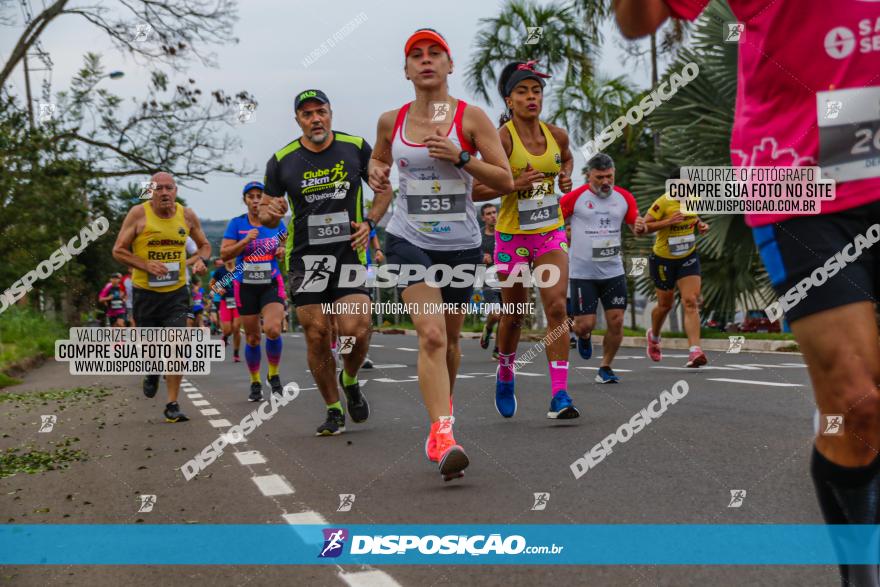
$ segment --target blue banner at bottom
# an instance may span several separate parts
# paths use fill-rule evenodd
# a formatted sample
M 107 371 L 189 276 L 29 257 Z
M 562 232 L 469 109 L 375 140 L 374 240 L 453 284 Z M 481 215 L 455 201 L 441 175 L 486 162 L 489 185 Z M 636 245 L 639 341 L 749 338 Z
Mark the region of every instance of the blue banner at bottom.
M 48 525 L 9 525 L 0 526 L 0 565 L 233 565 L 394 564 L 641 565 L 766 565 L 880 564 L 880 526 L 772 525 L 316 525 Z M 252 544 L 272 545 L 266 548 L 244 547 Z

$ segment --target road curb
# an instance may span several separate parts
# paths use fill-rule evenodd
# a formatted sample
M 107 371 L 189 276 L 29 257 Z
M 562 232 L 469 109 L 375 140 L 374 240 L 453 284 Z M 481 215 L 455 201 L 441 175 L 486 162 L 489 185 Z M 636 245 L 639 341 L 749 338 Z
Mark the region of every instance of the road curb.
M 795 342 L 790 340 L 756 340 L 746 339 L 739 352 L 792 352 L 797 353 Z M 730 345 L 728 340 L 718 339 L 704 339 L 701 344 L 702 350 L 721 351 L 727 351 Z M 687 338 L 664 338 L 662 344 L 664 349 L 679 350 L 685 350 L 689 348 Z M 644 348 L 646 344 L 646 337 L 624 336 L 621 347 Z M 402 334 L 412 336 L 416 335 L 416 330 L 388 328 L 375 331 L 384 334 Z M 468 339 L 479 339 L 481 335 L 475 332 L 462 332 L 459 338 Z M 536 334 L 522 335 L 521 340 L 538 341 L 543 337 Z M 602 335 L 593 335 L 594 344 L 601 344 L 603 339 Z M 791 347 L 795 347 L 794 351 Z

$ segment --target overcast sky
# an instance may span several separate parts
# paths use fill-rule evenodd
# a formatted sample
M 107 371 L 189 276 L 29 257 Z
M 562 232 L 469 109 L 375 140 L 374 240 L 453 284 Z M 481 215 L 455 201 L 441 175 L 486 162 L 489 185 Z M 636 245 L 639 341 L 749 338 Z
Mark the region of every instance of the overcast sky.
M 450 94 L 483 107 L 494 121 L 501 110 L 498 100 L 491 106 L 473 98 L 463 85 L 480 19 L 497 15 L 503 2 L 494 0 L 451 0 L 437 5 L 401 0 L 366 2 L 362 0 L 326 0 L 320 3 L 283 0 L 244 0 L 239 2 L 239 19 L 234 28 L 240 43 L 215 48 L 218 69 L 195 66 L 186 75 L 195 79 L 203 91 L 221 87 L 231 93 L 246 88 L 259 102 L 253 122 L 230 129 L 242 139 L 241 151 L 228 153 L 227 160 L 236 163 L 244 162 L 258 170 L 249 178 L 217 174 L 210 176 L 207 184 L 194 184 L 181 189 L 189 204 L 203 219 L 226 219 L 245 212 L 240 196 L 242 186 L 250 179 L 262 179 L 265 162 L 275 151 L 300 135 L 292 117 L 294 95 L 302 90 L 315 87 L 325 91 L 333 104 L 333 128 L 364 137 L 373 144 L 378 114 L 414 99 L 412 86 L 402 74 L 404 39 L 420 26 L 435 28 L 448 39 L 456 66 L 450 81 Z M 126 73 L 124 79 L 101 82 L 122 96 L 135 96 L 147 86 L 148 69 L 115 51 L 104 35 L 76 15 L 60 18 L 47 28 L 41 40 L 54 61 L 53 90 L 65 89 L 87 50 L 99 52 L 108 71 L 118 69 Z M 622 65 L 623 51 L 617 46 L 621 35 L 610 22 L 605 28 L 605 43 L 597 61 L 602 74 L 615 76 L 625 74 L 640 87 L 647 89 L 650 78 L 646 63 Z M 302 60 L 343 26 L 360 15 L 363 22 L 325 54 L 306 68 Z M 16 27 L 14 36 L 5 31 L 0 48 L 5 59 L 21 29 Z M 17 91 L 21 91 L 23 75 L 20 66 L 12 76 Z M 40 72 L 31 75 L 35 95 L 39 94 Z M 583 159 L 574 148 L 576 172 L 583 166 Z M 36 13 L 42 0 L 31 0 Z

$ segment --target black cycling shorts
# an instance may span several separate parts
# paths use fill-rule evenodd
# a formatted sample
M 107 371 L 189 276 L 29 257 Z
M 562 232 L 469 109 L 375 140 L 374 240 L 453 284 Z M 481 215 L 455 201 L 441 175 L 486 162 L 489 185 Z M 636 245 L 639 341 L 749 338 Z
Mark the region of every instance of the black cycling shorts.
M 652 253 L 649 258 L 649 269 L 650 275 L 657 289 L 668 291 L 674 289 L 678 280 L 685 277 L 695 275 L 699 276 L 701 274 L 699 254 L 695 251 L 687 256 L 675 259 L 660 257 Z
M 191 310 L 190 288 L 185 285 L 175 290 L 167 292 L 156 292 L 151 290 L 135 287 L 133 289 L 133 316 L 138 327 L 187 327 L 187 316 Z
M 360 294 L 370 297 L 370 291 L 366 286 L 339 284 L 344 270 L 348 279 L 354 282 L 356 275 L 354 268 L 358 265 L 363 266 L 357 254 L 351 248 L 344 248 L 342 253 L 334 254 L 311 253 L 307 251 L 300 255 L 290 257 L 290 271 L 289 286 L 290 298 L 297 307 L 302 306 L 334 302 L 348 295 Z M 366 275 L 364 267 L 362 275 Z
M 284 284 L 283 279 L 280 274 L 268 284 L 260 284 L 240 283 L 236 281 L 234 287 L 237 300 L 237 304 L 240 316 L 259 315 L 264 307 L 269 304 L 274 303 L 284 304 L 286 295 L 284 289 Z
M 483 254 L 480 246 L 468 249 L 453 251 L 434 251 L 420 248 L 397 236 L 387 232 L 386 239 L 386 257 L 389 264 L 400 265 L 412 265 L 421 266 L 427 269 L 434 265 L 447 265 L 451 267 L 458 265 L 469 265 L 474 266 L 481 265 Z M 456 279 L 452 279 L 450 283 L 440 288 L 443 303 L 458 304 L 465 304 L 470 301 L 473 291 L 473 285 L 462 287 L 455 286 Z M 401 290 L 426 280 L 422 279 L 408 282 L 405 286 L 398 286 Z
M 601 300 L 604 311 L 612 309 L 625 309 L 627 305 L 627 285 L 626 276 L 622 274 L 613 278 L 592 280 L 584 279 L 570 279 L 570 289 L 571 311 L 573 316 L 596 314 L 599 300 Z
M 880 293 L 880 272 L 878 266 L 880 251 L 872 241 L 880 236 L 880 228 L 871 228 L 880 223 L 880 201 L 835 213 L 794 218 L 762 227 L 753 228 L 753 235 L 773 286 L 789 322 L 825 310 L 862 301 L 876 302 Z

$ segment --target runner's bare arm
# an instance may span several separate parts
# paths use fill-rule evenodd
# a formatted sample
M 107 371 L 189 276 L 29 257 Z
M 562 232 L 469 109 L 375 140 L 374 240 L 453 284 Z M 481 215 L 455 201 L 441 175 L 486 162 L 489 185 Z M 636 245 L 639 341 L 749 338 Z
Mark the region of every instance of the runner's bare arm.
M 209 258 L 211 254 L 211 245 L 203 231 L 199 218 L 191 208 L 185 208 L 184 213 L 185 218 L 190 230 L 190 236 L 198 247 L 197 255 L 199 260 L 193 263 L 193 270 L 197 273 L 204 273 L 207 268 L 204 264 L 203 260 Z
M 573 170 L 574 162 L 572 153 L 570 149 L 570 143 L 568 134 L 564 129 L 548 123 L 547 126 L 560 149 L 561 155 L 561 169 L 558 178 L 558 182 L 559 188 L 562 193 L 567 193 L 573 190 L 572 178 L 571 180 Z
M 372 206 L 367 216 L 378 224 L 385 215 L 390 205 L 394 195 L 390 185 L 390 183 L 387 188 L 381 191 L 375 192 Z M 373 237 L 376 239 L 376 243 L 378 243 L 378 237 Z
M 142 206 L 134 206 L 126 216 L 121 227 L 112 251 L 113 258 L 119 262 L 131 267 L 146 271 L 148 271 L 148 262 L 144 259 L 137 257 L 132 251 L 132 245 L 135 238 L 142 228 L 146 217 Z
M 258 237 L 259 233 L 258 229 L 251 229 L 246 237 L 240 240 L 235 240 L 226 238 L 222 239 L 221 244 L 220 255 L 224 262 L 235 258 L 243 253 L 248 244 Z
M 612 5 L 616 15 L 616 19 L 623 35 L 631 39 L 648 35 L 656 31 L 670 15 L 669 9 L 663 0 L 614 0 Z
M 275 196 L 264 193 L 260 204 L 259 213 L 260 223 L 269 228 L 276 228 L 288 211 L 288 204 L 285 197 Z
M 472 158 L 463 168 L 477 180 L 489 188 L 505 194 L 512 192 L 514 188 L 514 183 L 508 159 L 496 129 L 488 117 L 482 109 L 470 104 L 464 112 L 462 127 L 463 134 L 468 137 L 480 154 L 481 159 Z
M 505 194 L 491 189 L 475 179 L 472 192 L 473 201 L 478 202 L 495 199 Z M 499 137 L 503 148 L 508 159 L 512 149 L 512 141 L 510 133 L 503 125 L 498 131 Z
M 393 158 L 391 150 L 392 135 L 395 121 L 400 109 L 396 109 L 382 114 L 379 119 L 377 126 L 377 136 L 369 164 L 369 185 L 377 194 L 391 188 L 389 177 Z

